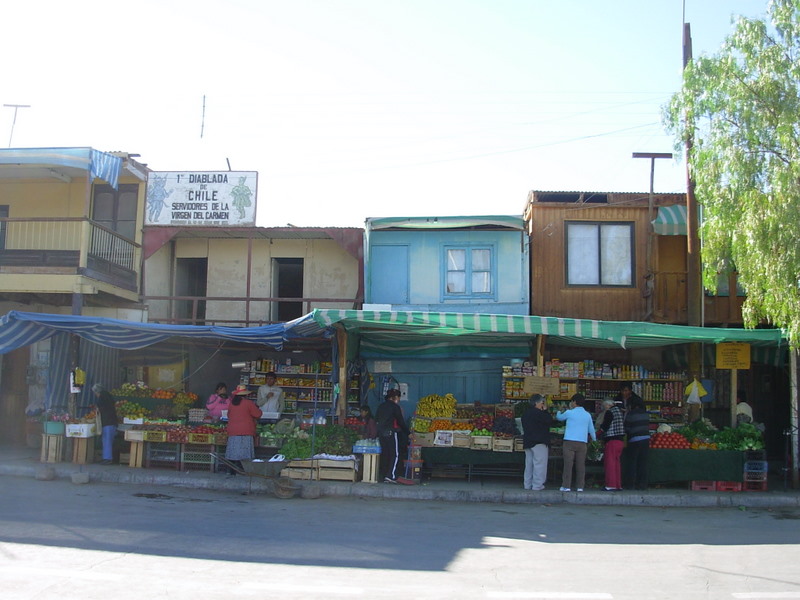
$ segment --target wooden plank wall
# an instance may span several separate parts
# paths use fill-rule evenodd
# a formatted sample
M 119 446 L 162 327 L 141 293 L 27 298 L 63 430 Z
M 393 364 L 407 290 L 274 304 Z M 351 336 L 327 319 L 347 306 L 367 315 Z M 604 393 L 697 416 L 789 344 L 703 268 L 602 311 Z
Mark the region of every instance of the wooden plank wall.
M 531 255 L 531 313 L 536 315 L 607 320 L 642 320 L 646 312 L 646 302 L 643 297 L 648 223 L 648 206 L 627 206 L 604 204 L 555 203 L 541 204 L 533 203 L 528 206 L 530 211 Z M 582 221 L 606 221 L 633 222 L 635 233 L 635 261 L 634 286 L 623 288 L 566 286 L 566 276 L 565 221 Z

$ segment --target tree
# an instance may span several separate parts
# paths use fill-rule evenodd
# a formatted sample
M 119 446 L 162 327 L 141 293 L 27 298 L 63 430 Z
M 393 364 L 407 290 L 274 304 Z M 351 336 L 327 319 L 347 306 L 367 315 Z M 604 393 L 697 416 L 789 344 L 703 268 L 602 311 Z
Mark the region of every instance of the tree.
M 800 0 L 771 0 L 765 20 L 740 18 L 716 55 L 694 59 L 685 69 L 682 90 L 672 97 L 664 118 L 681 147 L 688 138 L 693 140 L 687 159 L 704 219 L 701 228 L 704 285 L 715 291 L 718 273 L 735 269 L 747 295 L 743 310 L 745 325 L 752 328 L 764 320 L 785 330 L 793 347 L 800 346 L 800 133 Z

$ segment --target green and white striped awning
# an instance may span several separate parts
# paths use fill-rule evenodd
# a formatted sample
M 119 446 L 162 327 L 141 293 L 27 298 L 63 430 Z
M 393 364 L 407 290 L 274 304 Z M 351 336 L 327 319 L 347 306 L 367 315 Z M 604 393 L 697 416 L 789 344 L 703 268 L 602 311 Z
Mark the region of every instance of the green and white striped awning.
M 779 329 L 747 329 L 694 327 L 637 322 L 622 322 L 535 316 L 406 311 L 375 311 L 318 309 L 286 325 L 287 336 L 320 336 L 323 331 L 335 325 L 359 337 L 362 351 L 402 355 L 429 355 L 451 353 L 494 356 L 527 349 L 536 335 L 546 335 L 551 343 L 570 346 L 605 348 L 641 348 L 666 346 L 696 342 L 712 344 L 723 342 L 746 342 L 756 347 L 779 347 L 786 344 Z
M 683 205 L 659 206 L 656 219 L 652 221 L 655 233 L 661 235 L 687 235 L 687 228 L 686 207 Z

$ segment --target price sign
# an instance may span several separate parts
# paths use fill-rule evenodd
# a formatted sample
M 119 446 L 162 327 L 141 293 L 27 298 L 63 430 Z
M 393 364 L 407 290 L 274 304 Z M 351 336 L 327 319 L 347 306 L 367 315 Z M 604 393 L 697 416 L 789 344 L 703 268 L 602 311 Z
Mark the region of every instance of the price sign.
M 750 345 L 745 343 L 721 343 L 716 345 L 716 369 L 749 369 L 751 361 L 750 356 Z
M 533 394 L 550 395 L 556 395 L 560 394 L 560 379 L 555 377 L 524 376 L 523 390 L 529 396 Z

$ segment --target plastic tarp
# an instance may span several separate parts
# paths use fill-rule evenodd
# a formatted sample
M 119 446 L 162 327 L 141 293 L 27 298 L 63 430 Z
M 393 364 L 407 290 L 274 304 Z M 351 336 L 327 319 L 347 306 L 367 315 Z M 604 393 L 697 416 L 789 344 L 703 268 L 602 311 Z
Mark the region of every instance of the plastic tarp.
M 77 148 L 46 148 L 24 149 L 0 149 L 0 164 L 52 165 L 83 169 L 89 171 L 91 177 L 103 179 L 116 189 L 118 185 L 118 180 L 122 165 L 122 158 L 114 155 L 87 147 Z
M 50 337 L 61 331 L 71 333 L 102 346 L 128 350 L 140 349 L 174 337 L 189 338 L 212 338 L 252 344 L 263 344 L 281 351 L 285 338 L 285 324 L 268 325 L 256 327 L 234 327 L 175 325 L 143 323 L 108 318 L 11 311 L 0 318 L 0 355 Z
M 367 229 L 374 231 L 386 229 L 449 229 L 479 227 L 505 228 L 524 231 L 525 223 L 522 217 L 500 215 L 498 216 L 474 216 L 452 217 L 403 217 L 369 218 L 366 223 Z
M 784 348 L 787 343 L 779 329 L 707 328 L 637 322 L 621 322 L 534 316 L 405 311 L 379 311 L 316 309 L 311 313 L 287 324 L 288 335 L 319 336 L 322 331 L 335 325 L 359 336 L 362 352 L 402 355 L 431 355 L 449 353 L 494 356 L 506 354 L 510 351 L 529 350 L 529 345 L 536 335 L 548 335 L 548 342 L 569 346 L 628 349 L 669 346 L 694 342 L 712 344 L 727 342 L 744 342 L 758 348 Z

